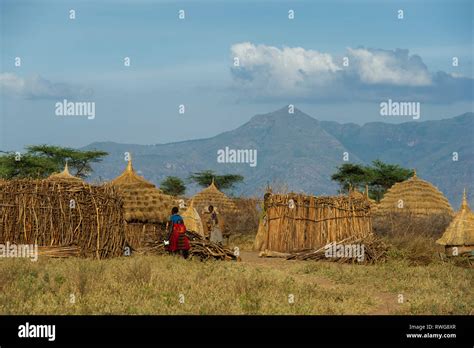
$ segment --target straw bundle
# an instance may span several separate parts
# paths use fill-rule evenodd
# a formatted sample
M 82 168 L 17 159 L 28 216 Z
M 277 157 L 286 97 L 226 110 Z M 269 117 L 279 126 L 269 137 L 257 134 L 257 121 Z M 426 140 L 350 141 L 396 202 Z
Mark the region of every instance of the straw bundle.
M 197 211 L 194 207 L 192 201 L 191 203 L 188 207 L 184 212 L 180 214 L 182 217 L 184 221 L 184 223 L 188 231 L 192 231 L 198 234 L 203 237 L 204 237 L 204 229 L 202 221 Z
M 409 214 L 413 216 L 424 217 L 434 215 L 443 215 L 453 217 L 453 210 L 445 196 L 434 186 L 430 183 L 417 177 L 416 172 L 413 177 L 403 182 L 394 184 L 386 193 L 377 208 L 377 215 L 386 215 L 392 213 L 396 213 Z
M 350 236 L 362 237 L 372 233 L 372 225 L 370 213 L 370 203 L 364 198 L 355 198 L 344 196 L 324 196 L 318 197 L 292 193 L 284 195 L 272 194 L 267 195 L 264 203 L 266 215 L 262 222 L 267 224 L 259 228 L 256 246 L 261 250 L 265 249 L 282 252 L 291 252 L 299 250 L 317 248 L 332 242 L 342 240 Z
M 237 208 L 234 202 L 217 188 L 213 180 L 210 186 L 195 195 L 192 199 L 193 206 L 197 209 L 198 212 L 202 212 L 210 205 L 217 209 L 218 212 L 222 214 L 229 214 L 237 212 Z
M 0 243 L 31 244 L 36 244 L 40 246 L 77 246 L 80 250 L 80 256 L 94 256 L 98 258 L 103 258 L 122 255 L 125 243 L 122 202 L 114 190 L 110 188 L 95 187 L 82 182 L 43 180 L 12 180 L 0 186 Z
M 464 191 L 463 197 L 460 209 L 456 214 L 454 218 L 440 239 L 435 242 L 445 246 L 448 252 L 453 247 L 457 247 L 459 253 L 461 253 L 474 250 L 474 214 L 467 203 L 466 192 Z

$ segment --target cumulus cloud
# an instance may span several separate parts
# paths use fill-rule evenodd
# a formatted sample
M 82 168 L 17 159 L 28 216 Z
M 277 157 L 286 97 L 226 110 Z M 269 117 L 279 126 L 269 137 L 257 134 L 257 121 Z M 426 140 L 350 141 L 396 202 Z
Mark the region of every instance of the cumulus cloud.
M 92 96 L 92 90 L 74 84 L 53 82 L 44 78 L 39 75 L 35 75 L 27 78 L 23 78 L 13 73 L 0 73 L 0 87 L 3 93 L 28 99 L 58 99 L 62 98 L 73 99 L 88 97 Z
M 378 100 L 382 98 L 392 97 L 410 99 L 416 98 L 421 101 L 451 102 L 457 100 L 472 100 L 472 79 L 459 77 L 441 72 L 431 73 L 418 55 L 410 55 L 408 50 L 400 49 L 390 50 L 359 48 L 348 48 L 345 56 L 348 60 L 348 66 L 343 64 L 343 58 L 336 58 L 329 54 L 298 47 L 294 48 L 286 47 L 281 48 L 244 42 L 231 46 L 231 56 L 239 58 L 239 66 L 232 66 L 231 71 L 235 88 L 255 99 L 261 99 L 289 97 L 303 99 L 308 101 L 352 99 L 365 100 Z
M 231 49 L 233 55 L 239 59 L 240 69 L 234 69 L 234 73 L 239 80 L 245 84 L 256 84 L 259 88 L 264 87 L 271 87 L 275 85 L 287 90 L 304 88 L 307 81 L 311 80 L 317 83 L 322 83 L 326 80 L 332 78 L 332 74 L 340 69 L 334 62 L 330 55 L 311 50 L 306 50 L 300 47 L 294 48 L 290 48 L 286 47 L 282 49 L 274 47 L 262 45 L 256 46 L 250 43 L 246 42 L 233 45 Z
M 348 55 L 351 63 L 349 66 L 354 69 L 361 81 L 368 84 L 388 84 L 402 86 L 426 86 L 431 84 L 431 76 L 426 66 L 423 62 L 420 57 L 416 55 L 410 56 L 408 50 L 397 49 L 394 51 L 375 49 L 370 50 L 361 48 L 356 49 L 348 48 Z

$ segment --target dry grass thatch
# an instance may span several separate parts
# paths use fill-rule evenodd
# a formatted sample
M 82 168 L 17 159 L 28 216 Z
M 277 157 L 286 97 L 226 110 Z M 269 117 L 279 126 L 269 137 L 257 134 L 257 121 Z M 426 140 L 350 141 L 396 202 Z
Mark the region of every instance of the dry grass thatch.
M 9 180 L 0 187 L 0 243 L 29 244 L 36 244 L 40 246 L 79 246 L 81 256 L 94 256 L 98 258 L 103 258 L 122 255 L 125 242 L 122 202 L 116 191 L 111 188 L 95 187 L 82 182 L 43 180 L 22 180 Z
M 453 220 L 448 227 L 440 239 L 439 238 L 435 243 L 447 246 L 474 246 L 474 214 L 471 210 L 467 202 L 466 193 L 464 190 L 463 198 L 460 209 L 456 214 Z
M 265 249 L 282 252 L 292 252 L 300 250 L 318 248 L 329 243 L 339 241 L 351 236 L 362 237 L 372 233 L 372 224 L 370 212 L 370 203 L 364 198 L 354 198 L 350 196 L 324 196 L 318 197 L 292 193 L 284 195 L 272 194 L 266 194 L 264 204 L 265 214 L 256 237 L 256 246 L 260 251 Z
M 211 185 L 195 195 L 192 199 L 192 202 L 194 206 L 198 211 L 200 213 L 210 205 L 217 209 L 218 212 L 222 214 L 235 213 L 237 210 L 235 203 L 215 186 L 214 181 L 212 181 Z
M 171 208 L 178 204 L 173 197 L 162 193 L 156 186 L 142 177 L 136 174 L 132 166 L 131 160 L 129 162 L 126 169 L 121 175 L 106 185 L 115 186 L 124 202 L 125 220 L 130 223 L 161 223 L 165 222 L 170 214 Z
M 437 188 L 427 181 L 420 179 L 415 174 L 413 177 L 403 182 L 394 184 L 387 192 L 384 197 L 377 206 L 376 215 L 386 215 L 392 213 L 408 213 L 413 216 L 417 216 L 421 217 L 435 215 L 445 215 L 451 217 L 454 215 L 453 209 L 446 198 Z
M 202 221 L 200 215 L 199 215 L 197 210 L 196 210 L 191 201 L 191 203 L 188 207 L 184 212 L 180 214 L 182 217 L 184 221 L 186 227 L 188 231 L 192 231 L 200 235 L 200 236 L 204 236 L 204 229 Z
M 63 172 L 51 174 L 46 180 L 54 181 L 58 181 L 77 182 L 82 182 L 82 179 L 79 178 L 75 176 L 71 175 L 68 169 L 68 166 L 67 161 L 64 168 Z

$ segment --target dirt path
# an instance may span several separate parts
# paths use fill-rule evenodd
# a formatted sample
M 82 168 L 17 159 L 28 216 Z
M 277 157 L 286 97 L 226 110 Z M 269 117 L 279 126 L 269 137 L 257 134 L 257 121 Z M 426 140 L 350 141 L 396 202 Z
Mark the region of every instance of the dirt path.
M 312 261 L 288 261 L 283 258 L 262 258 L 258 256 L 260 252 L 252 251 L 240 251 L 241 262 L 249 265 L 269 267 L 275 269 L 286 271 L 296 263 L 305 264 Z M 379 304 L 376 308 L 366 314 L 373 315 L 385 315 L 394 313 L 397 307 L 396 295 L 389 293 L 377 291 L 374 295 L 378 300 Z M 313 283 L 317 283 L 320 286 L 326 289 L 336 288 L 338 284 L 329 279 L 316 275 L 295 274 L 293 275 L 305 281 L 309 281 Z

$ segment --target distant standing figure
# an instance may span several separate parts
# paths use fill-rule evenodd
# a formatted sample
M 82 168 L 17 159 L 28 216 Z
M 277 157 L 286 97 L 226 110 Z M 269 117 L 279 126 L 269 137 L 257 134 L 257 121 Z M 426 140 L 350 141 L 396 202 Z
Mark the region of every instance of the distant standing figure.
M 222 232 L 220 226 L 219 227 L 218 215 L 213 206 L 211 204 L 208 208 L 209 214 L 209 218 L 208 225 L 210 225 L 210 241 L 213 242 L 217 243 L 222 244 L 223 240 Z
M 190 245 L 188 237 L 186 235 L 186 228 L 183 221 L 182 217 L 178 214 L 179 210 L 178 207 L 172 207 L 171 215 L 167 224 L 167 237 L 165 241 L 165 249 L 171 253 L 180 253 L 185 259 L 188 258 L 189 254 Z

